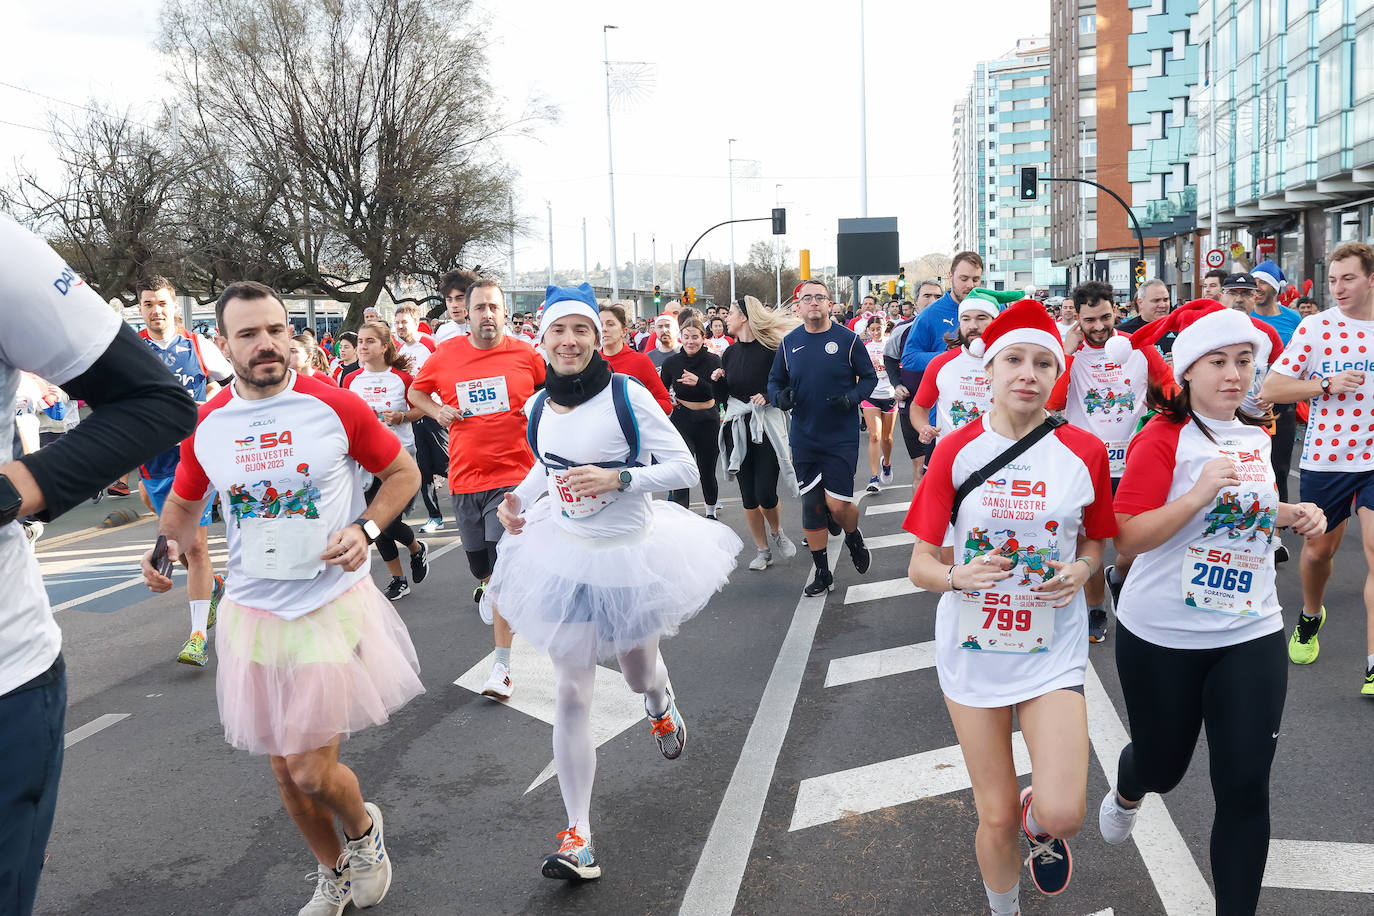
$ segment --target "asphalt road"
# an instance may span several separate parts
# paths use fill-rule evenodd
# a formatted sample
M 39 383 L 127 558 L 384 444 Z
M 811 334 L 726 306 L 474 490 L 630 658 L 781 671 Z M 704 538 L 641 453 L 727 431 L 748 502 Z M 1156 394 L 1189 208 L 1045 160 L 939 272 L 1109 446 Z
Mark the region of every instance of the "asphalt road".
M 426 691 L 388 723 L 345 742 L 343 757 L 384 812 L 396 879 L 378 914 L 606 913 L 984 913 L 986 906 L 973 855 L 975 808 L 929 654 L 936 600 L 904 583 L 910 547 L 899 526 L 912 489 L 899 442 L 896 485 L 864 500 L 863 531 L 876 545 L 872 570 L 859 578 L 835 540 L 836 590 L 824 599 L 800 599 L 809 571 L 806 554 L 762 573 L 747 571 L 748 546 L 730 586 L 663 649 L 690 738 L 682 759 L 662 760 L 636 703 L 611 669 L 598 682 L 594 723 L 602 742 L 592 820 L 604 878 L 578 887 L 548 880 L 538 870 L 565 818 L 551 764 L 548 665 L 518 648 L 513 702 L 499 704 L 473 692 L 489 666 L 490 632 L 477 617 L 465 560 L 456 549 L 438 558 L 429 578 L 398 604 L 418 649 Z M 38 550 L 63 630 L 70 682 L 67 759 L 37 909 L 42 914 L 291 914 L 309 898 L 312 858 L 281 807 L 267 763 L 225 744 L 215 705 L 213 672 L 174 664 L 188 624 L 184 590 L 157 597 L 130 581 L 155 528 L 150 520 L 105 531 L 88 527 L 128 500 L 81 508 L 49 529 Z M 1374 910 L 1369 700 L 1358 695 L 1364 665 L 1363 557 L 1356 537 L 1348 537 L 1337 560 L 1318 663 L 1293 668 L 1272 786 L 1273 844 L 1260 913 L 1367 914 Z M 1096 808 L 1126 736 L 1110 638 L 1092 650 L 1087 690 L 1093 751 L 1085 829 L 1073 843 L 1074 879 L 1067 893 L 1048 901 L 1022 877 L 1024 913 L 1179 915 L 1210 912 L 1209 829 L 1212 809 L 1204 738 L 1184 783 L 1165 799 L 1149 798 L 1134 843 L 1108 848 L 1097 835 Z M 1280 594 L 1290 626 L 1298 604 L 1297 544 L 1293 562 L 1280 569 Z M 724 519 L 749 544 L 734 486 L 727 483 Z M 458 544 L 452 528 L 428 538 L 435 552 Z M 785 499 L 783 521 L 797 535 L 800 506 Z

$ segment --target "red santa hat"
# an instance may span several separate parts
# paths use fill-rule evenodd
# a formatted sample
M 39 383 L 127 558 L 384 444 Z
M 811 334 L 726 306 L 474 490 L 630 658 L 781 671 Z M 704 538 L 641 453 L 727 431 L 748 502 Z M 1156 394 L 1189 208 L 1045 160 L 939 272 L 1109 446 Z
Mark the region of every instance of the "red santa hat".
M 1183 305 L 1166 316 L 1146 324 L 1131 336 L 1118 335 L 1108 340 L 1104 348 L 1106 357 L 1116 363 L 1123 363 L 1132 350 L 1153 345 L 1170 333 L 1177 334 L 1171 351 L 1175 382 L 1182 384 L 1184 373 L 1202 356 L 1219 348 L 1242 343 L 1251 343 L 1257 363 L 1271 364 L 1282 351 L 1282 343 L 1275 329 L 1240 310 L 1229 308 L 1214 299 L 1198 299 Z
M 983 359 L 985 366 L 991 363 L 999 352 L 1009 346 L 1022 343 L 1036 344 L 1050 350 L 1054 355 L 1061 373 L 1064 369 L 1065 359 L 1061 337 L 1044 307 L 1037 301 L 1023 299 L 1010 305 L 988 324 L 979 338 L 973 341 L 969 348 L 970 354 Z

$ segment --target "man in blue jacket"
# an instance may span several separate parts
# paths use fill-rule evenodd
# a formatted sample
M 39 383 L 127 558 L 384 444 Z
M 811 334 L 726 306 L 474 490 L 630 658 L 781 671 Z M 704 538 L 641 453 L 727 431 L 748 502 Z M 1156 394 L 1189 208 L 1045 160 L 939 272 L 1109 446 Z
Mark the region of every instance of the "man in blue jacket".
M 790 441 L 793 463 L 802 494 L 803 526 L 816 568 L 816 578 L 803 589 L 810 598 L 834 588 L 827 554 L 828 534 L 845 533 L 845 542 L 858 573 L 866 573 L 871 559 L 858 527 L 859 513 L 852 493 L 858 455 L 859 403 L 875 390 L 877 378 L 872 361 L 856 334 L 832 320 L 829 311 L 830 299 L 827 287 L 819 280 L 806 280 L 798 288 L 798 306 L 803 325 L 787 333 L 777 351 L 768 380 L 768 400 L 778 408 L 791 411 Z

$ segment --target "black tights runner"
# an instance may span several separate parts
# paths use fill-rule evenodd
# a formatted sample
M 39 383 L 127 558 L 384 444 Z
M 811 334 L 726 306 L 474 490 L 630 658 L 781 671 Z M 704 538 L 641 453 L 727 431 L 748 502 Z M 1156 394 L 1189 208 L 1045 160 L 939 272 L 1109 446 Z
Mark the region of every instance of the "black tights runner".
M 692 410 L 679 406 L 674 408 L 671 418 L 672 423 L 683 437 L 689 450 L 696 459 L 705 505 L 709 509 L 715 505 L 719 495 L 716 474 L 716 466 L 719 455 L 718 435 L 720 423 L 718 408 Z M 684 507 L 690 507 L 690 488 L 672 490 L 671 499 Z
M 1286 694 L 1287 672 L 1286 640 L 1282 631 L 1225 648 L 1196 650 L 1167 649 L 1144 640 L 1118 624 L 1115 656 L 1130 723 L 1131 741 L 1120 754 L 1117 784 L 1120 795 L 1130 801 L 1141 800 L 1148 792 L 1165 793 L 1177 786 L 1187 770 L 1201 727 L 1206 725 L 1210 776 L 1215 802 L 1210 848 L 1218 916 L 1254 913 L 1258 902 L 1270 838 L 1269 777 Z
M 409 548 L 416 540 L 413 530 L 403 521 L 404 515 L 409 508 L 409 504 L 397 517 L 381 529 L 381 532 L 375 543 L 382 560 L 389 562 L 399 557 L 398 543 Z M 369 506 L 382 486 L 382 481 L 374 477 L 365 494 L 366 501 Z

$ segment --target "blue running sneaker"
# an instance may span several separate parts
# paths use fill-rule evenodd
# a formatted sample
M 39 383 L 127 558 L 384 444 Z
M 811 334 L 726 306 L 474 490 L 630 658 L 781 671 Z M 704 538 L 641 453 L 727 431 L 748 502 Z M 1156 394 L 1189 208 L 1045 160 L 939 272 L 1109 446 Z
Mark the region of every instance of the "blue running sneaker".
M 1021 793 L 1023 831 L 1030 842 L 1030 853 L 1026 861 L 1030 868 L 1032 877 L 1038 889 L 1047 896 L 1057 895 L 1067 888 L 1072 874 L 1072 860 L 1067 843 L 1063 840 L 1044 833 L 1032 834 L 1026 823 L 1026 817 L 1032 802 L 1032 789 L 1028 786 Z

